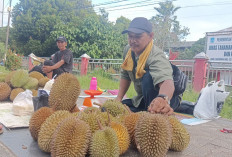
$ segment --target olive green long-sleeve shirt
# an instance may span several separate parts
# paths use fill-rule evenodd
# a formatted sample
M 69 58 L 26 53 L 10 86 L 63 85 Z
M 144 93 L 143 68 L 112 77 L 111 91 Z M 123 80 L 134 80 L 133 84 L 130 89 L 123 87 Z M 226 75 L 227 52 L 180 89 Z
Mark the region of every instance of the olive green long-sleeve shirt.
M 152 77 L 154 87 L 160 83 L 166 80 L 173 80 L 172 74 L 173 72 L 170 63 L 163 52 L 157 47 L 153 44 L 153 47 L 149 55 L 145 65 L 145 71 L 149 71 Z M 121 72 L 121 78 L 130 81 L 132 81 L 134 84 L 135 91 L 137 92 L 137 96 L 134 96 L 132 99 L 133 105 L 136 107 L 138 107 L 143 97 L 142 92 L 141 79 L 143 78 L 137 79 L 135 74 L 136 72 L 136 68 L 135 71 L 127 71 L 122 69 Z M 125 47 L 123 57 L 125 60 L 125 57 L 129 49 L 129 45 Z M 138 61 L 139 57 L 136 57 L 136 61 Z

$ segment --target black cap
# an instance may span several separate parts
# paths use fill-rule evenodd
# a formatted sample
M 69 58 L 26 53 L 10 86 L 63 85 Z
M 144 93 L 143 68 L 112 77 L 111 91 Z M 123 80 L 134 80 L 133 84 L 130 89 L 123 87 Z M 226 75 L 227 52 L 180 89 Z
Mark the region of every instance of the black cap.
M 56 42 L 59 41 L 67 42 L 67 39 L 63 36 L 61 36 L 57 38 Z
M 128 28 L 128 29 L 125 30 L 121 33 L 124 34 L 130 32 L 137 33 L 135 34 L 140 34 L 146 32 L 150 33 L 151 31 L 152 33 L 152 26 L 151 22 L 146 19 L 147 18 L 141 17 L 136 17 L 138 18 L 134 18 L 131 22 Z

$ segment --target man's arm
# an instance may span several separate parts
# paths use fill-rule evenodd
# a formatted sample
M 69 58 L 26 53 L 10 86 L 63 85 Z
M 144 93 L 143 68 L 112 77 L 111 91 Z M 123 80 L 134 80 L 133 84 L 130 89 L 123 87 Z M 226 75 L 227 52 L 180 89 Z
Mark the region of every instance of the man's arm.
M 116 98 L 116 100 L 121 101 L 122 101 L 122 100 L 128 89 L 131 83 L 131 81 L 121 78 L 120 81 L 119 90 L 118 94 Z
M 43 66 L 43 71 L 44 73 L 48 73 L 54 70 L 54 69 L 58 69 L 59 68 L 65 63 L 63 59 L 61 60 L 52 66 Z
M 172 98 L 174 91 L 175 87 L 174 89 L 174 85 L 173 80 L 165 80 L 165 81 L 159 84 L 160 90 L 159 89 L 159 94 L 163 94 L 168 96 L 169 100 Z
M 156 97 L 151 103 L 149 106 L 148 111 L 152 113 L 161 113 L 165 114 L 170 115 L 173 113 L 173 109 L 170 106 L 170 104 L 168 104 L 168 101 L 161 97 Z M 168 96 L 169 101 L 172 97 L 174 92 L 174 85 L 173 80 L 166 80 L 164 81 L 160 83 L 159 82 L 160 91 L 159 89 L 159 94 L 163 94 L 167 96 Z

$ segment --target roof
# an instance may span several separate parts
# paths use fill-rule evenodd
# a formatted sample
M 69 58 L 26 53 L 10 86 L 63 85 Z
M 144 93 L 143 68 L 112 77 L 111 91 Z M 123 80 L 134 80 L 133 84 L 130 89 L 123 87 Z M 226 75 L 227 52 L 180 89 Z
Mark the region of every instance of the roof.
M 218 35 L 223 35 L 232 34 L 232 27 L 229 27 L 215 32 L 207 32 L 205 33 L 209 36 Z
M 181 47 L 185 48 L 192 47 L 192 45 L 196 42 L 194 41 L 186 41 L 184 42 L 178 42 L 170 44 L 170 48 L 181 48 Z

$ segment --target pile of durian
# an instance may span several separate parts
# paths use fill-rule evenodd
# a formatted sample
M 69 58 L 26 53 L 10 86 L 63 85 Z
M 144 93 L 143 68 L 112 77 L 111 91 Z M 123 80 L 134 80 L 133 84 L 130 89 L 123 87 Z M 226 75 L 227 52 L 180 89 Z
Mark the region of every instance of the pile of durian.
M 27 89 L 31 90 L 33 96 L 37 96 L 38 90 L 39 87 L 43 88 L 45 85 L 49 80 L 49 78 L 45 77 L 40 73 L 36 71 L 35 71 L 28 73 L 28 71 L 20 69 L 21 70 L 13 71 L 12 71 L 8 73 L 0 73 L 0 101 L 6 101 L 10 99 L 12 102 L 18 94 L 26 90 Z
M 29 124 L 29 128 L 31 135 L 35 141 L 37 141 L 40 149 L 45 152 L 50 152 L 52 157 L 83 157 L 87 155 L 94 157 L 117 157 L 126 152 L 131 147 L 137 148 L 141 155 L 147 157 L 160 157 L 165 156 L 168 150 L 181 151 L 187 147 L 190 141 L 190 137 L 184 126 L 173 116 L 167 116 L 160 114 L 152 114 L 145 112 L 132 113 L 126 106 L 115 100 L 108 100 L 98 108 L 94 107 L 89 107 L 82 111 L 80 111 L 76 106 L 76 102 L 80 94 L 80 84 L 76 77 L 71 74 L 65 73 L 57 77 L 51 89 L 49 97 L 49 107 L 43 107 L 33 113 Z

